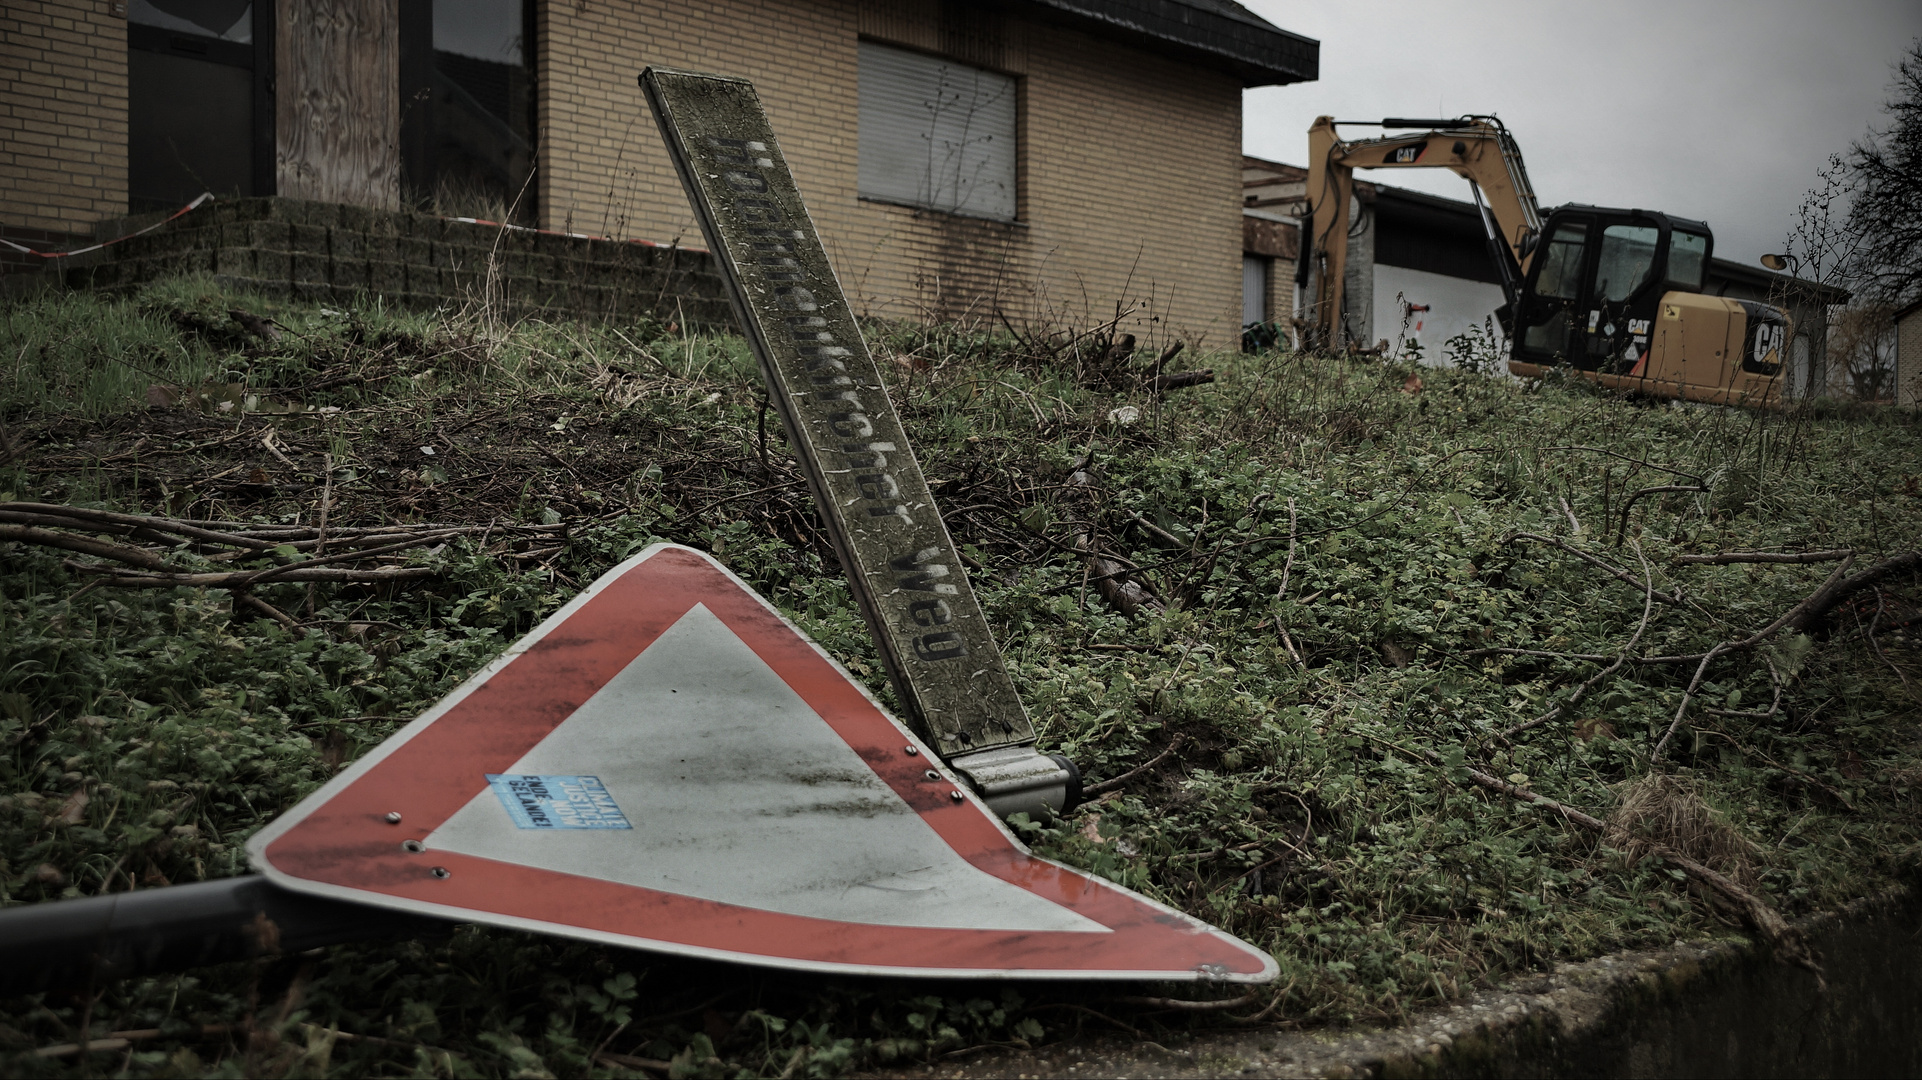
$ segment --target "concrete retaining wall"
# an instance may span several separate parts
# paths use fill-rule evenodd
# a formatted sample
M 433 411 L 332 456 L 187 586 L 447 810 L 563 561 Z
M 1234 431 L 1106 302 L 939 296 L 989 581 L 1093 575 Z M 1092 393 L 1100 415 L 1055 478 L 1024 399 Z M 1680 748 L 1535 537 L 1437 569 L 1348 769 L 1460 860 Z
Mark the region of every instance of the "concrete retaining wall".
M 548 314 L 607 319 L 629 319 L 647 315 L 705 326 L 733 326 L 733 318 L 711 256 L 703 250 L 594 239 L 469 223 L 418 214 L 281 198 L 215 200 L 150 234 L 116 243 L 85 263 L 56 269 L 68 287 L 123 291 L 166 276 L 207 273 L 225 287 L 268 295 L 346 302 L 375 296 L 408 308 L 433 308 L 491 299 L 514 314 Z
M 1396 1028 L 1369 1030 L 1217 1030 L 1159 1044 L 1112 1037 L 1071 1040 L 1030 1053 L 988 1053 L 961 1062 L 904 1070 L 892 1075 L 956 1078 L 1018 1075 L 1148 1077 L 1310 1076 L 1325 1077 L 1827 1077 L 1922 1076 L 1922 903 L 1906 890 L 1853 904 L 1848 910 L 1799 924 L 1824 960 L 1826 987 L 1810 971 L 1776 962 L 1763 949 L 1744 942 L 1685 944 L 1652 951 L 1621 953 L 1522 978 L 1449 1006 L 1421 1011 Z

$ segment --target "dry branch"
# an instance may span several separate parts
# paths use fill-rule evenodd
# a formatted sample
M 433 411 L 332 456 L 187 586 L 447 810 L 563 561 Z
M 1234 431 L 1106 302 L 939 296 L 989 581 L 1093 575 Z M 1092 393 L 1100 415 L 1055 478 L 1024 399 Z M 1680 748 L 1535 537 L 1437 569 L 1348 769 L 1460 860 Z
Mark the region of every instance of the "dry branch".
M 1679 589 L 1672 595 L 1657 593 L 1652 588 L 1652 581 L 1638 580 L 1629 572 L 1578 548 L 1554 538 L 1532 533 L 1516 533 L 1510 540 L 1528 540 L 1553 546 L 1577 557 L 1614 577 L 1643 591 L 1651 598 L 1670 605 L 1679 606 L 1683 604 Z
M 1700 475 L 1675 468 L 1636 458 L 1603 448 L 1582 445 L 1541 446 L 1540 451 L 1581 451 L 1597 453 L 1616 458 L 1634 465 L 1651 468 L 1660 471 L 1689 478 L 1701 483 L 1703 479 Z
M 1805 632 L 1815 627 L 1832 611 L 1851 595 L 1898 573 L 1922 568 L 1922 550 L 1911 550 L 1886 559 L 1853 576 L 1838 579 L 1834 575 L 1815 593 L 1780 621 L 1782 627 Z M 1845 560 L 1838 572 L 1850 564 Z
M 104 577 L 102 584 L 109 587 L 142 588 L 193 587 L 240 588 L 260 583 L 258 571 L 211 573 L 129 574 L 117 569 L 67 561 L 64 565 L 75 571 L 117 576 Z M 430 576 L 436 571 L 427 567 L 410 567 L 365 569 L 322 567 L 308 569 L 296 567 L 275 576 L 273 582 L 377 583 L 417 579 Z
M 1241 1007 L 1254 1003 L 1257 994 L 1251 992 L 1236 998 L 1212 1001 L 1197 1001 L 1162 997 L 1128 996 L 1117 997 L 1111 1000 L 1126 1004 L 1159 1009 L 1192 1012 L 1217 1011 Z
M 1167 606 L 1142 583 L 1128 576 L 1128 570 L 1113 557 L 1101 552 L 1088 529 L 1074 533 L 1073 546 L 1087 561 L 1089 577 L 1105 600 L 1125 616 L 1131 617 L 1142 610 L 1154 615 L 1165 612 Z M 1091 466 L 1091 456 L 1078 460 L 1070 477 L 1070 485 L 1092 494 L 1100 488 L 1098 482 L 1089 470 Z
M 1202 370 L 1171 373 L 1156 376 L 1150 384 L 1150 388 L 1157 392 L 1164 392 L 1175 389 L 1215 382 L 1216 378 L 1213 368 Z
M 1511 726 L 1498 734 L 1505 739 L 1540 725 L 1560 715 L 1581 701 L 1589 691 L 1624 665 L 1648 626 L 1655 594 L 1652 588 L 1652 572 L 1637 543 L 1635 550 L 1643 568 L 1645 580 L 1645 606 L 1639 624 L 1630 639 L 1622 648 L 1613 663 L 1581 684 L 1564 701 L 1532 720 Z
M 1674 564 L 1694 564 L 1779 563 L 1804 564 L 1839 560 L 1854 555 L 1854 548 L 1845 548 L 1801 553 L 1730 552 L 1713 555 L 1680 555 L 1669 560 Z
M 1626 537 L 1631 512 L 1635 503 L 1646 495 L 1670 492 L 1689 492 L 1702 493 L 1708 490 L 1706 486 L 1698 485 L 1657 485 L 1641 489 L 1627 498 L 1622 507 L 1615 543 L 1619 545 Z
M 1177 733 L 1166 749 L 1146 763 L 1120 775 L 1083 788 L 1083 798 L 1090 798 L 1119 788 L 1139 776 L 1151 770 L 1179 750 L 1186 740 L 1185 735 Z
M 169 570 L 168 564 L 157 555 L 148 550 L 31 526 L 11 524 L 0 524 L 0 541 L 14 541 L 58 548 L 156 570 Z

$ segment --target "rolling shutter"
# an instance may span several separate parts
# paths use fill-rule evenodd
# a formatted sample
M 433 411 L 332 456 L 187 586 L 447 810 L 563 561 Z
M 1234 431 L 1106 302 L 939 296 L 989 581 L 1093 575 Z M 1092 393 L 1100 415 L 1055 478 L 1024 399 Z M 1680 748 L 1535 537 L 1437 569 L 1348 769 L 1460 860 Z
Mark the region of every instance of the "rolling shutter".
M 859 153 L 858 190 L 860 197 L 933 209 L 961 215 L 1011 221 L 1016 217 L 1016 90 L 1014 78 L 951 61 L 868 42 L 859 43 Z

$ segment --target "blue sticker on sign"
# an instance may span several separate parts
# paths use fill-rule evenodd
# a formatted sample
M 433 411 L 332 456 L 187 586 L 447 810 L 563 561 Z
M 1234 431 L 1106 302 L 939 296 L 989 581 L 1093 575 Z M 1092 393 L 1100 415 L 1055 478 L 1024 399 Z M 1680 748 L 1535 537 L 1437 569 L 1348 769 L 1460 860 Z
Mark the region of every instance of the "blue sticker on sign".
M 519 829 L 632 829 L 630 824 L 600 780 L 593 776 L 518 774 L 485 774 L 487 780 Z

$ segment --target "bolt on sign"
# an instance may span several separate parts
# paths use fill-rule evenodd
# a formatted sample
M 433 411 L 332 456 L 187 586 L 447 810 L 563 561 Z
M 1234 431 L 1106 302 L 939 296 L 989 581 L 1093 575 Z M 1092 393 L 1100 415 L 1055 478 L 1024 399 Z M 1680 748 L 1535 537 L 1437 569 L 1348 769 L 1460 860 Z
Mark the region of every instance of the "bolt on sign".
M 762 372 L 909 719 L 1003 813 L 1049 805 L 1060 810 L 1077 778 L 1066 760 L 1045 757 L 1033 751 L 1034 732 L 949 535 L 752 84 L 744 80 L 649 67 L 640 79 Z

